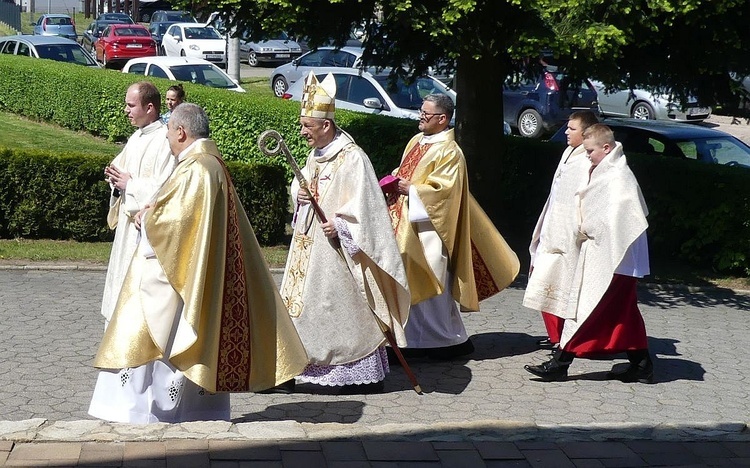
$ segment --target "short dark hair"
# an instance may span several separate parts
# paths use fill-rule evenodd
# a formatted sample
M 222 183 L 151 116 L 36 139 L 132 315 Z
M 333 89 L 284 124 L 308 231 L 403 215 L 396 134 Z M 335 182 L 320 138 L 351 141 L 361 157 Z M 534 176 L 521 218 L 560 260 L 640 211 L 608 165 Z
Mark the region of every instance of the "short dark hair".
M 140 104 L 145 108 L 150 102 L 158 112 L 161 107 L 161 100 L 160 93 L 156 86 L 150 82 L 144 81 L 140 81 L 130 86 L 135 87 L 139 93 Z
M 453 115 L 455 109 L 455 105 L 453 101 L 450 96 L 443 94 L 435 93 L 427 95 L 423 99 L 424 101 L 433 102 L 438 111 L 439 111 L 447 116 L 447 120 L 450 121 Z
M 576 111 L 570 114 L 568 120 L 578 120 L 580 123 L 583 130 L 585 130 L 593 125 L 599 123 L 598 117 L 593 111 L 587 110 L 579 110 L 581 111 Z

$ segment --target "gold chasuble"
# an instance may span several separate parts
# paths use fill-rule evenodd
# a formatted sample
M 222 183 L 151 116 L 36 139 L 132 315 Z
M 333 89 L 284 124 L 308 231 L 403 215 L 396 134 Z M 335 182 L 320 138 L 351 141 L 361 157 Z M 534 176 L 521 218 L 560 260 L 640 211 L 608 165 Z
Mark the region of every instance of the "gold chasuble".
M 211 139 L 197 141 L 178 164 L 171 177 L 159 192 L 153 208 L 144 215 L 143 225 L 154 252 L 172 288 L 179 294 L 184 304 L 175 335 L 169 361 L 191 381 L 211 392 L 261 391 L 280 384 L 299 374 L 309 361 L 268 269 L 253 231 L 215 144 Z M 140 294 L 140 276 L 134 260 L 126 278 L 122 293 L 95 360 L 95 366 L 101 368 L 118 368 L 135 367 L 163 357 L 163 345 L 150 327 L 156 322 L 148 304 L 130 299 Z
M 452 295 L 460 305 L 462 311 L 479 311 L 479 302 L 501 291 L 515 279 L 520 267 L 518 259 L 468 190 L 468 179 L 465 169 L 466 165 L 462 151 L 455 141 L 454 129 L 441 132 L 442 137 L 432 143 L 420 145 L 421 133 L 412 138 L 406 147 L 400 167 L 392 174 L 399 178 L 410 180 L 426 210 L 432 225 L 442 241 L 448 253 L 449 269 L 453 276 L 453 283 L 450 287 Z M 415 223 L 410 222 L 408 198 L 392 192 L 388 197 L 391 220 L 406 269 L 413 305 L 440 294 L 446 289 L 434 274 L 426 257 Z

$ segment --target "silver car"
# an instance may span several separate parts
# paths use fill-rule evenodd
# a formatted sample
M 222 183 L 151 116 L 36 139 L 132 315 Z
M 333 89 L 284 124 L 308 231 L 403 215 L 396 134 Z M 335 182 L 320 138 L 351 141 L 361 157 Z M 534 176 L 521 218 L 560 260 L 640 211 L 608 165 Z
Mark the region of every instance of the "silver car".
M 36 22 L 31 24 L 34 26 L 33 35 L 60 36 L 76 41 L 77 37 L 74 22 L 70 16 L 61 14 L 45 14 L 40 16 Z
M 670 98 L 669 94 L 661 94 L 642 89 L 607 91 L 606 86 L 598 81 L 590 80 L 597 91 L 601 115 L 615 117 L 630 117 L 645 120 L 667 120 L 687 122 L 692 121 L 699 122 L 708 118 L 713 110 L 709 107 L 700 107 L 695 99 L 691 98 L 684 106 Z
M 0 37 L 0 54 L 20 55 L 71 63 L 87 66 L 95 67 L 99 67 L 95 59 L 84 50 L 81 45 L 67 38 L 52 36 L 15 35 Z
M 316 70 L 321 67 L 334 67 L 359 68 L 360 64 L 360 58 L 363 52 L 363 48 L 359 47 L 345 47 L 338 49 L 331 47 L 321 47 L 303 55 L 287 64 L 281 65 L 272 71 L 270 83 L 275 96 L 282 97 L 287 90 L 297 81 L 307 76 L 311 70 Z
M 274 38 L 257 42 L 249 41 L 247 36 L 240 39 L 239 47 L 240 61 L 245 60 L 251 67 L 255 67 L 262 63 L 283 63 L 298 58 L 301 54 L 301 47 L 285 33 L 282 32 Z

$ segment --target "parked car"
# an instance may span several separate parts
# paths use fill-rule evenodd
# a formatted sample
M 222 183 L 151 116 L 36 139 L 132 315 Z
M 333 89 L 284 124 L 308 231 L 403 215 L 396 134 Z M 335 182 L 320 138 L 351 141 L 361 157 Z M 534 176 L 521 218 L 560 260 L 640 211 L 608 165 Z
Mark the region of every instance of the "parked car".
M 170 22 L 174 23 L 178 22 L 185 23 L 197 23 L 197 21 L 192 14 L 186 11 L 157 10 L 149 18 L 151 23 L 158 22 Z M 150 22 L 144 19 L 143 22 Z
M 0 53 L 5 54 L 23 55 L 37 58 L 48 59 L 88 66 L 97 67 L 99 66 L 95 59 L 90 55 L 76 42 L 66 38 L 55 36 L 16 35 L 0 37 Z
M 135 22 L 128 13 L 120 12 L 107 12 L 99 15 L 96 19 L 96 21 L 110 21 L 114 23 L 125 23 L 134 24 Z
M 105 67 L 124 63 L 131 58 L 153 56 L 157 55 L 157 46 L 148 30 L 143 26 L 139 24 L 113 24 L 106 27 L 101 36 L 95 43 L 96 57 Z
M 146 57 L 129 60 L 121 70 L 126 73 L 164 78 L 171 80 L 200 84 L 211 87 L 225 89 L 238 92 L 246 92 L 243 88 L 223 71 L 212 63 L 202 59 L 191 57 Z
M 321 67 L 337 67 L 360 68 L 360 61 L 363 51 L 362 47 L 345 47 L 338 49 L 331 47 L 322 47 L 316 50 L 311 51 L 288 63 L 280 66 L 272 71 L 270 83 L 274 94 L 278 97 L 282 97 L 287 90 L 297 81 L 306 77 L 311 70 L 316 70 Z
M 187 56 L 201 58 L 217 64 L 226 69 L 226 41 L 215 28 L 197 23 L 175 23 L 169 27 L 162 40 L 162 49 L 166 56 Z
M 667 94 L 656 93 L 643 89 L 630 89 L 607 91 L 606 86 L 601 82 L 591 80 L 597 91 L 601 114 L 605 116 L 624 117 L 651 120 L 656 119 L 660 120 L 689 121 L 703 121 L 711 115 L 712 108 L 699 106 L 695 98 L 690 98 L 684 106 L 676 102 Z
M 423 102 L 423 97 L 428 94 L 437 93 L 448 95 L 455 101 L 456 95 L 454 91 L 446 87 L 442 82 L 429 76 L 421 76 L 408 85 L 403 80 L 397 80 L 393 89 L 389 85 L 389 76 L 387 72 L 373 73 L 350 68 L 330 67 L 318 67 L 313 71 L 321 82 L 330 72 L 334 77 L 337 85 L 336 100 L 336 108 L 400 118 L 418 119 L 420 108 Z M 301 101 L 304 84 L 304 78 L 295 82 L 282 97 L 289 100 Z
M 166 55 L 161 45 L 163 40 L 164 35 L 170 26 L 177 23 L 172 21 L 158 22 L 154 22 L 152 21 L 149 25 L 148 29 L 152 37 L 157 44 L 158 54 L 161 55 Z
M 119 19 L 113 20 L 97 20 L 91 23 L 83 33 L 80 39 L 80 43 L 84 48 L 86 50 L 90 52 L 92 56 L 96 56 L 95 44 L 103 32 L 106 27 L 112 24 L 133 24 Z
M 77 34 L 75 28 L 75 24 L 73 20 L 70 16 L 61 14 L 42 14 L 35 23 L 31 23 L 34 27 L 33 34 L 36 35 L 60 36 L 75 40 L 77 39 Z
M 648 120 L 625 118 L 608 118 L 601 121 L 612 128 L 616 140 L 622 143 L 625 153 L 635 153 L 695 160 L 707 163 L 746 167 L 750 168 L 750 146 L 733 136 L 721 131 L 702 126 L 670 121 Z M 567 140 L 562 127 L 550 140 L 563 143 Z
M 249 40 L 249 35 L 240 38 L 239 46 L 240 50 L 240 61 L 245 60 L 251 67 L 255 67 L 262 63 L 271 63 L 286 62 L 298 58 L 301 54 L 301 47 L 285 33 L 283 32 L 270 39 L 257 42 L 253 42 Z
M 572 83 L 565 73 L 555 67 L 547 67 L 536 77 L 519 74 L 512 75 L 505 80 L 503 94 L 503 108 L 504 120 L 512 127 L 516 129 L 521 136 L 535 138 L 540 136 L 545 132 L 549 132 L 564 124 L 571 113 L 577 110 L 590 110 L 598 113 L 597 93 L 592 84 L 587 80 L 579 84 Z

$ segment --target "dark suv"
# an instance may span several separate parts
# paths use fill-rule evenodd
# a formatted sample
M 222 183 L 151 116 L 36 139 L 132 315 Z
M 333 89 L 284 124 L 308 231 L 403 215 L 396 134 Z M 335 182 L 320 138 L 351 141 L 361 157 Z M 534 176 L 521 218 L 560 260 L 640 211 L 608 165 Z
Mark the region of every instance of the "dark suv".
M 197 22 L 191 13 L 184 11 L 178 11 L 158 10 L 153 12 L 150 16 L 150 22 L 170 22 L 174 23 L 179 22 Z
M 577 84 L 570 81 L 564 72 L 550 66 L 545 68 L 538 76 L 534 77 L 518 74 L 512 75 L 504 82 L 503 101 L 504 120 L 522 136 L 535 138 L 553 130 L 565 123 L 572 112 L 578 110 L 590 110 L 599 114 L 596 88 L 587 80 Z

